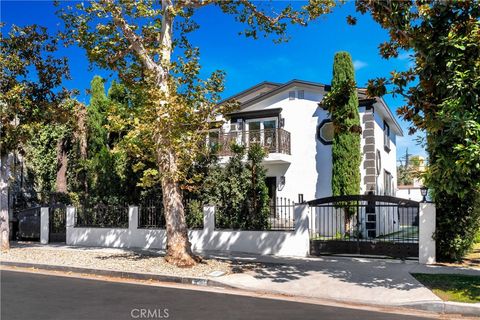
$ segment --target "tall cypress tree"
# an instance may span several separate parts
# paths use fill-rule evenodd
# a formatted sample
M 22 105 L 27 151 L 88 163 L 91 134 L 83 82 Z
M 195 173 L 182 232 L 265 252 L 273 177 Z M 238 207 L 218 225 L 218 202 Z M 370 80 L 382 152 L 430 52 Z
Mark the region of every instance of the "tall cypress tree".
M 329 111 L 334 127 L 334 137 L 332 149 L 332 158 L 333 162 L 332 173 L 332 192 L 334 196 L 343 195 L 354 195 L 360 193 L 360 184 L 361 178 L 360 174 L 361 156 L 360 144 L 361 140 L 360 133 L 361 133 L 360 120 L 358 109 L 358 99 L 356 87 L 353 63 L 350 54 L 346 52 L 337 52 L 334 59 L 332 86 L 332 93 L 337 95 L 336 103 L 332 104 Z
M 97 196 L 96 201 L 115 201 L 115 197 L 119 197 L 121 193 L 121 182 L 116 170 L 115 156 L 111 153 L 109 146 L 107 125 L 107 113 L 110 102 L 105 92 L 104 80 L 99 76 L 95 76 L 91 82 L 91 95 L 90 104 L 87 110 L 88 114 L 88 161 L 89 173 L 90 195 L 93 200 Z
M 353 63 L 350 54 L 346 52 L 337 52 L 334 59 L 332 86 L 331 90 L 322 100 L 321 104 L 329 113 L 334 126 L 334 137 L 332 149 L 332 192 L 334 196 L 347 195 L 355 195 L 360 193 L 361 173 L 360 175 L 361 155 L 360 145 L 361 143 L 361 132 L 360 119 L 358 109 L 358 101 Z M 355 212 L 345 209 L 345 236 L 351 236 L 351 219 Z

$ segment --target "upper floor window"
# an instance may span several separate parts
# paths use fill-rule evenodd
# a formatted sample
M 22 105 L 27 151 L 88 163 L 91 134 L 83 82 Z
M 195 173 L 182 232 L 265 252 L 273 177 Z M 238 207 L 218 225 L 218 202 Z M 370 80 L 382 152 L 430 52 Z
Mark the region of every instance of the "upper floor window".
M 298 99 L 304 99 L 304 90 L 298 90 Z
M 219 145 L 220 130 L 212 130 L 208 132 L 207 139 L 207 145 L 211 148 L 215 148 Z
M 295 91 L 289 91 L 289 100 L 294 100 L 296 95 L 295 96 Z
M 385 170 L 384 173 L 384 194 L 387 195 L 392 196 L 394 195 L 393 188 L 393 177 L 391 173 Z
M 390 150 L 390 129 L 388 124 L 384 121 L 383 136 L 384 134 L 384 147 L 387 152 L 391 151 Z

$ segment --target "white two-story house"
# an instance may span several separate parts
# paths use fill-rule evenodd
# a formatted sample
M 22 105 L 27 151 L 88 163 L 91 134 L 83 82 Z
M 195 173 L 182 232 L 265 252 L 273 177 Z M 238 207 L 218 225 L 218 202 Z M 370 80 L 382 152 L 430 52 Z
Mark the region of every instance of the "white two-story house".
M 252 143 L 261 143 L 269 152 L 263 163 L 267 171 L 267 182 L 271 200 L 280 197 L 298 201 L 300 193 L 306 201 L 332 195 L 331 181 L 332 171 L 332 152 L 333 128 L 328 112 L 320 107 L 319 103 L 329 89 L 328 85 L 298 80 L 293 80 L 285 83 L 262 82 L 223 101 L 237 100 L 240 104 L 239 109 L 229 114 L 224 125 L 218 131 L 210 133 L 210 141 L 221 143 L 220 156 L 224 156 L 223 160 L 230 155 L 229 146 L 233 141 L 248 146 Z M 358 89 L 360 119 L 362 128 L 361 151 L 362 155 L 361 172 L 361 194 L 372 192 L 381 195 L 394 195 L 397 186 L 396 179 L 396 137 L 403 135 L 401 128 L 382 98 L 367 99 L 364 89 Z

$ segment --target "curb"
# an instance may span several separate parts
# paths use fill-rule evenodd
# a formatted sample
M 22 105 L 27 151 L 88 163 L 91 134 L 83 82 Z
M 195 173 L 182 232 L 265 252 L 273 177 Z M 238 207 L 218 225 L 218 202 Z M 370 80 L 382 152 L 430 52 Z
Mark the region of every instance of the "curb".
M 173 276 L 157 274 L 139 273 L 119 271 L 112 270 L 96 269 L 65 266 L 38 264 L 1 261 L 0 266 L 7 266 L 23 268 L 32 268 L 42 270 L 56 271 L 80 273 L 102 276 L 106 276 L 130 279 L 139 280 L 153 280 L 163 282 L 169 282 L 181 284 L 187 284 L 205 287 L 218 287 L 230 289 L 235 289 L 235 287 L 227 285 L 217 281 L 205 278 L 189 277 Z
M 424 302 L 412 304 L 408 304 L 398 305 L 407 308 L 409 308 L 446 314 L 459 314 L 465 316 L 480 316 L 480 303 L 467 303 L 444 301 L 439 302 Z

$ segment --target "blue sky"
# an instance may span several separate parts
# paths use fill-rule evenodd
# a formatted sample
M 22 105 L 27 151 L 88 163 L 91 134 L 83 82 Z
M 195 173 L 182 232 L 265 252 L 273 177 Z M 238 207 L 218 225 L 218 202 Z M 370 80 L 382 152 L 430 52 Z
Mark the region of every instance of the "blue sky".
M 195 19 L 202 27 L 191 36 L 192 43 L 201 49 L 201 62 L 205 75 L 219 68 L 227 73 L 226 88 L 222 96 L 224 98 L 265 80 L 277 82 L 285 82 L 292 79 L 299 79 L 330 84 L 333 58 L 336 51 L 348 51 L 352 56 L 356 70 L 356 78 L 358 86 L 365 86 L 369 78 L 388 77 L 391 70 L 404 70 L 411 62 L 406 54 L 401 54 L 396 60 L 385 60 L 378 55 L 378 45 L 388 39 L 386 31 L 382 29 L 368 16 L 361 16 L 355 13 L 353 2 L 349 2 L 341 7 L 335 9 L 333 13 L 322 18 L 305 28 L 294 26 L 289 28 L 290 42 L 281 44 L 274 44 L 270 38 L 254 40 L 237 35 L 244 27 L 235 21 L 232 16 L 224 15 L 215 7 L 205 7 L 197 12 Z M 1 0 L 1 21 L 9 24 L 25 25 L 34 23 L 45 26 L 52 32 L 56 32 L 61 25 L 59 19 L 54 15 L 55 9 L 51 1 L 5 1 Z M 67 87 L 80 89 L 81 93 L 78 99 L 88 103 L 88 97 L 84 92 L 93 76 L 97 74 L 110 79 L 115 76 L 108 71 L 90 67 L 82 49 L 75 47 L 61 49 L 60 55 L 69 56 L 72 79 L 66 83 Z M 403 157 L 407 147 L 410 154 L 426 155 L 424 149 L 416 143 L 416 136 L 409 136 L 407 130 L 408 124 L 398 119 L 406 136 L 397 140 L 397 158 Z M 385 100 L 393 112 L 404 103 L 402 99 L 385 96 Z M 357 26 L 348 26 L 344 20 L 349 14 L 358 16 Z M 282 6 L 287 2 L 276 2 L 275 5 Z

